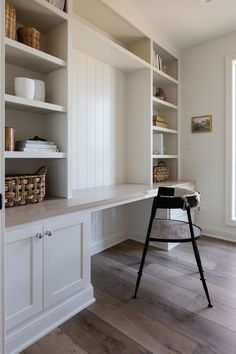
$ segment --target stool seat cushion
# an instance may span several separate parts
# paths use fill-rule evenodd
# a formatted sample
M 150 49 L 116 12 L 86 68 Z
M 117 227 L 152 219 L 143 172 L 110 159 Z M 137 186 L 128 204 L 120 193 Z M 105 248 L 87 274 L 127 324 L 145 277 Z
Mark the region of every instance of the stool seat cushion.
M 177 220 L 161 219 L 154 219 L 150 236 L 150 242 L 152 237 L 153 238 L 158 239 L 159 242 L 187 242 L 191 241 L 190 229 L 189 228 L 189 223 L 187 222 Z M 196 239 L 202 236 L 202 231 L 199 226 L 193 225 L 194 237 Z

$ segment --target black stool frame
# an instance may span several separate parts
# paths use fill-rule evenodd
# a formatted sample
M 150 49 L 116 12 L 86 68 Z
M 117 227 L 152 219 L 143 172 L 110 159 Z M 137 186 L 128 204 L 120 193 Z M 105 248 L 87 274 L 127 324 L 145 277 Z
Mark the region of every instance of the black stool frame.
M 175 188 L 160 187 L 158 191 L 158 195 L 154 199 L 152 207 L 150 220 L 149 223 L 145 242 L 136 284 L 135 290 L 133 298 L 136 298 L 139 287 L 144 265 L 146 256 L 148 250 L 149 242 L 192 242 L 193 251 L 195 256 L 196 261 L 200 275 L 200 279 L 202 283 L 208 302 L 208 307 L 213 307 L 210 298 L 205 278 L 204 277 L 204 272 L 199 252 L 196 241 L 201 235 L 197 237 L 194 234 L 194 230 L 192 222 L 191 213 L 191 207 L 195 206 L 196 199 L 190 196 L 186 198 L 187 203 L 180 197 L 174 197 Z M 177 240 L 178 239 L 168 239 L 156 238 L 150 237 L 154 220 L 156 215 L 156 210 L 159 209 L 180 209 L 178 208 L 185 209 L 187 213 L 190 235 L 190 237 Z

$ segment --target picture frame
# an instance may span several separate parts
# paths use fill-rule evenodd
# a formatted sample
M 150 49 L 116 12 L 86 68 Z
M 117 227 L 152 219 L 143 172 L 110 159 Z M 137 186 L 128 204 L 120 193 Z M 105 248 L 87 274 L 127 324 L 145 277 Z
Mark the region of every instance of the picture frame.
M 191 130 L 192 128 L 192 133 L 203 133 L 212 132 L 212 115 L 203 115 L 201 116 L 193 116 L 192 119 Z

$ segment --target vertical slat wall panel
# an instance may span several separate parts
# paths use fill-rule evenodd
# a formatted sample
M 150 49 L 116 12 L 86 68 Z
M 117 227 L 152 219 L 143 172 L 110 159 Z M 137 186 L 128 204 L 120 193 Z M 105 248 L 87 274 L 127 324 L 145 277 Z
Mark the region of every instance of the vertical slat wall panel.
M 126 75 L 118 70 L 80 52 L 74 50 L 73 59 L 74 70 L 73 101 L 73 120 L 75 129 L 72 142 L 74 151 L 73 162 L 73 190 L 83 188 L 107 185 L 118 183 L 125 183 L 127 179 L 127 113 L 126 104 L 127 80 Z

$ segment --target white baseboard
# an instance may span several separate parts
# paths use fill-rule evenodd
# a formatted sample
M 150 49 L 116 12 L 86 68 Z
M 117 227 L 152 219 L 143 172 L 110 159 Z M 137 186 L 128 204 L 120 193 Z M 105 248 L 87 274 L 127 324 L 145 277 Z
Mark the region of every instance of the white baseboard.
M 179 243 L 159 242 L 150 242 L 150 246 L 151 245 L 155 247 L 156 247 L 165 251 L 169 251 L 175 248 L 178 244 Z M 145 242 L 145 238 L 144 235 L 133 235 L 129 234 L 127 238 L 138 242 L 143 243 Z
M 92 244 L 91 245 L 90 250 L 90 254 L 93 255 L 94 255 L 104 250 L 113 246 L 126 240 L 127 240 L 127 233 L 125 232 L 121 232 L 123 233 L 118 233 L 114 235 L 113 235 L 108 239 L 104 239 L 99 241 Z
M 6 354 L 16 354 L 20 352 L 29 346 L 72 317 L 91 304 L 95 301 L 93 294 L 93 288 L 90 284 L 90 286 L 82 291 L 78 294 L 70 298 L 59 305 L 55 306 L 49 310 L 46 310 L 41 314 L 28 321 L 24 324 L 17 328 L 9 331 L 6 336 Z
M 235 228 L 235 232 L 224 230 L 226 229 L 216 229 L 213 227 L 209 227 L 202 225 L 198 225 L 201 227 L 203 235 L 205 235 L 211 237 L 228 241 L 235 242 L 236 242 L 236 230 Z

